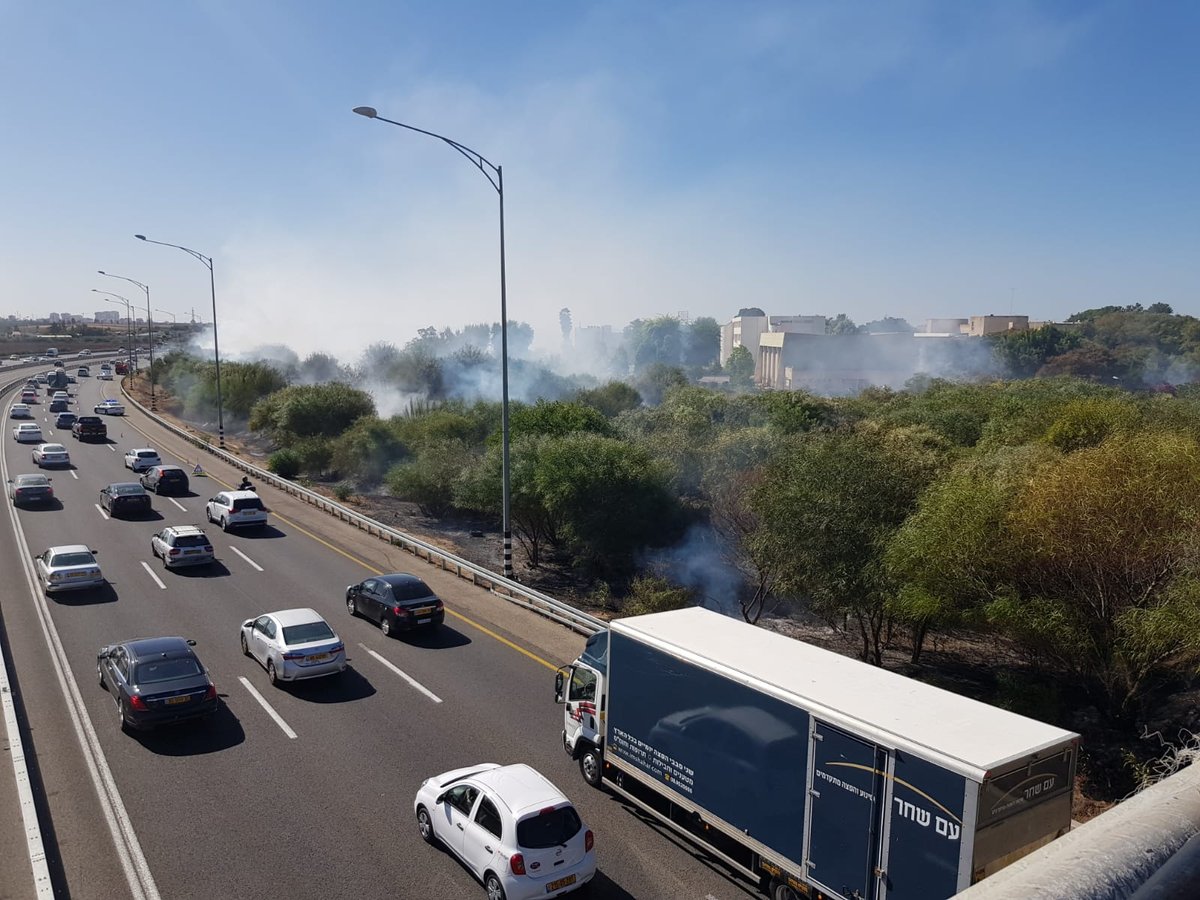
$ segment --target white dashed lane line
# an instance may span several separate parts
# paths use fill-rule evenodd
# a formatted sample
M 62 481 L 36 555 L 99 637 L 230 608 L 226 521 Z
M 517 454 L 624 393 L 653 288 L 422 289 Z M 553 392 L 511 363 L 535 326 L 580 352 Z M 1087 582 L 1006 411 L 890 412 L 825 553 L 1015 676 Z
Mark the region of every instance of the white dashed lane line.
M 108 447 L 109 451 L 114 453 L 116 452 L 115 445 L 109 443 Z
M 157 575 L 145 561 L 141 561 L 141 564 L 148 574 L 162 591 L 166 589 L 166 585 L 161 581 Z
M 181 504 L 173 498 L 166 498 L 173 504 L 182 511 L 187 512 L 187 509 Z
M 434 702 L 439 704 L 443 702 L 439 697 L 381 655 L 367 647 L 363 644 L 359 642 L 359 646 L 363 649 L 371 656 L 403 679 Z
M 244 560 L 256 570 L 260 572 L 264 571 L 262 567 L 257 564 L 241 551 L 235 547 L 231 546 L 230 549 Z
M 74 479 L 78 480 L 78 476 L 74 469 L 70 470 L 69 470 L 71 475 Z
M 289 739 L 296 739 L 297 735 L 286 722 L 273 708 L 266 700 L 251 684 L 248 679 L 242 676 L 238 676 L 239 680 L 246 689 L 276 723 Z
M 109 520 L 109 516 L 103 508 L 98 504 L 94 504 L 95 507 L 105 520 L 107 521 Z

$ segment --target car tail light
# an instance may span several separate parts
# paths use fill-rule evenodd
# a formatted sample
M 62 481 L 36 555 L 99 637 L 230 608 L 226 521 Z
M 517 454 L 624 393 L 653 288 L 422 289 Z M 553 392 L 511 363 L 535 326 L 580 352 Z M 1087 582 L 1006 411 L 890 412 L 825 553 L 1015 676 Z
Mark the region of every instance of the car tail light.
M 288 661 L 302 659 L 306 656 L 302 653 L 285 653 L 282 657 L 283 660 Z
M 593 833 L 590 829 L 585 832 L 585 852 L 590 852 L 594 846 L 594 837 Z
M 131 695 L 130 700 L 130 704 L 133 709 L 139 711 L 147 711 L 148 707 L 144 699 L 139 695 Z
M 177 548 L 172 548 L 169 552 L 170 557 L 171 556 L 177 556 L 180 552 L 181 551 Z
M 205 552 L 212 553 L 214 548 L 210 545 L 206 545 L 204 548 Z
M 339 643 L 330 648 L 331 649 L 327 652 L 334 653 L 344 652 L 344 643 L 340 642 Z
M 405 617 L 409 615 L 409 611 L 398 605 L 393 608 L 394 615 L 398 616 Z
M 510 857 L 510 869 L 513 875 L 522 876 L 526 874 L 524 859 L 522 853 L 516 853 Z
M 444 604 L 442 600 L 438 599 L 435 604 L 435 610 L 439 611 L 444 610 Z
M 209 684 L 204 698 L 205 701 L 213 700 L 217 700 L 217 690 L 214 684 Z M 590 849 L 591 831 L 588 832 L 589 847 Z

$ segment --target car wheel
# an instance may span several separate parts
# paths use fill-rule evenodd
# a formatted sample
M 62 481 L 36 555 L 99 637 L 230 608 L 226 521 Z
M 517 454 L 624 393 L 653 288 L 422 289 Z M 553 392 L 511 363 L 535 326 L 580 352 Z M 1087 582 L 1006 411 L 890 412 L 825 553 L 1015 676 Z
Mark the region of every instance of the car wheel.
M 223 532 L 229 533 L 229 526 L 226 518 L 222 517 L 219 524 Z
M 579 757 L 579 766 L 582 777 L 591 787 L 599 787 L 601 782 L 603 768 L 600 753 L 596 748 L 590 747 Z
M 98 679 L 98 684 L 103 688 L 107 689 L 107 686 L 104 674 L 102 668 L 98 662 L 96 670 Z
M 119 694 L 118 694 L 115 705 L 117 714 L 119 727 L 122 732 L 127 732 L 129 727 L 125 717 L 124 709 Z
M 240 642 L 242 653 L 248 657 L 250 653 L 244 631 L 240 636 Z
M 279 686 L 279 681 L 274 662 L 272 660 L 268 660 L 266 668 L 268 679 L 271 685 L 277 687 Z
M 438 841 L 433 828 L 432 821 L 428 812 L 424 806 L 420 806 L 417 811 L 417 821 L 420 834 L 423 840 L 430 845 L 436 845 Z
M 484 884 L 489 900 L 505 900 L 505 893 L 502 885 L 497 875 L 492 872 L 488 872 L 485 877 Z
M 206 516 L 206 520 L 211 524 L 213 521 L 211 514 L 211 512 L 207 506 L 206 507 L 205 512 Z
M 348 597 L 346 602 L 347 604 L 347 610 L 352 617 L 356 617 L 358 613 L 356 601 L 353 597 Z
M 380 618 L 380 629 L 384 636 L 390 636 L 392 632 L 392 625 L 386 613 Z

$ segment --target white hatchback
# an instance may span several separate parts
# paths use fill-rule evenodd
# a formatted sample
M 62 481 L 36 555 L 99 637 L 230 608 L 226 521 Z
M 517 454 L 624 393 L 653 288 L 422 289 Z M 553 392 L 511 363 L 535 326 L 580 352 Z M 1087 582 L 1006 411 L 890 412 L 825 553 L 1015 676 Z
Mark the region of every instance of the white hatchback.
M 124 465 L 135 472 L 144 472 L 151 468 L 163 464 L 157 451 L 152 448 L 135 448 L 126 452 L 124 456 Z
M 444 845 L 483 883 L 490 899 L 525 900 L 560 896 L 579 889 L 593 879 L 597 869 L 593 835 L 566 796 L 544 776 L 526 764 L 503 765 L 486 763 L 454 770 L 424 781 L 413 802 L 420 833 L 425 842 Z

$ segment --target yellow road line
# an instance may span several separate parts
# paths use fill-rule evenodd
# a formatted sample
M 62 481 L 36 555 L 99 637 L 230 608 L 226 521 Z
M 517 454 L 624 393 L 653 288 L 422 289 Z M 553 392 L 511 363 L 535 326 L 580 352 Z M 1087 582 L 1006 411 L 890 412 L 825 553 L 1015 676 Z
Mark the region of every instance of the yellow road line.
M 447 609 L 447 613 L 463 622 L 552 671 L 556 671 L 560 668 L 529 650 L 502 636 L 470 618 L 456 611 Z M 293 521 L 277 513 L 273 513 L 277 519 L 322 545 L 376 575 L 386 574 L 363 560 L 329 542 Z M 207 477 L 232 490 L 232 485 L 209 473 Z M 147 433 L 130 421 L 131 426 L 149 440 L 153 440 Z

